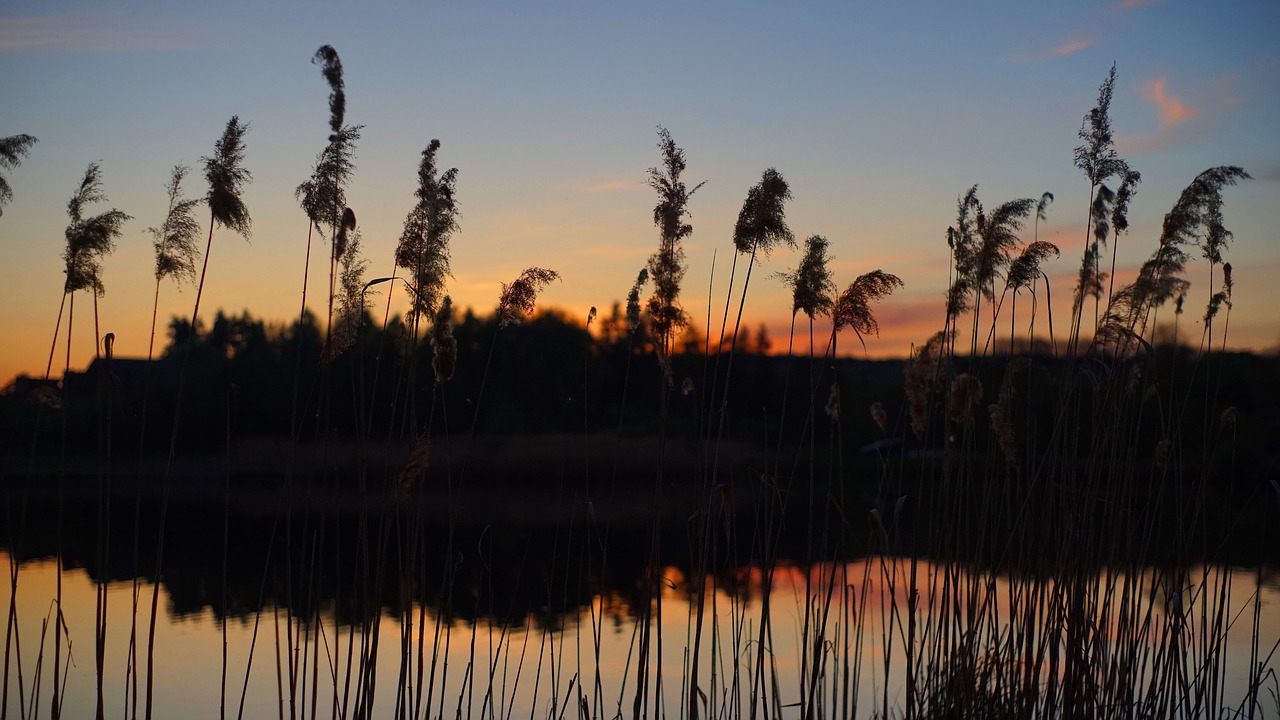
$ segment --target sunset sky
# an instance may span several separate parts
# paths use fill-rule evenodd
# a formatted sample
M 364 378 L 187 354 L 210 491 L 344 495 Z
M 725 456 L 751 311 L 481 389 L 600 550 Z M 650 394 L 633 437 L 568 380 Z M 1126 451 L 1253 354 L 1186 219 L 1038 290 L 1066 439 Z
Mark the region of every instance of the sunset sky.
M 954 221 L 956 197 L 976 182 L 987 206 L 1048 191 L 1057 197 L 1039 237 L 1059 243 L 1064 254 L 1050 266 L 1057 322 L 1068 315 L 1071 283 L 1083 247 L 1089 185 L 1072 161 L 1077 132 L 1113 62 L 1119 71 L 1111 115 L 1120 151 L 1143 176 L 1117 260 L 1122 281 L 1155 249 L 1162 218 L 1185 185 L 1206 167 L 1242 165 L 1255 179 L 1224 193 L 1237 281 L 1228 345 L 1268 351 L 1280 344 L 1280 240 L 1270 217 L 1280 200 L 1280 3 L 1111 0 L 1093 3 L 399 2 L 190 3 L 9 0 L 0 14 L 0 137 L 26 132 L 40 138 L 20 167 L 4 172 L 15 193 L 0 219 L 0 385 L 16 373 L 43 374 L 61 295 L 66 203 L 90 162 L 100 161 L 109 204 L 133 216 L 104 271 L 101 327 L 116 334 L 118 355 L 145 356 L 154 285 L 152 244 L 144 229 L 163 222 L 166 179 L 174 163 L 190 164 L 189 195 L 205 193 L 199 165 L 233 113 L 250 124 L 246 165 L 255 178 L 244 196 L 254 220 L 250 243 L 222 228 L 215 234 L 201 314 L 207 323 L 218 308 L 284 323 L 297 314 L 308 224 L 292 195 L 328 138 L 328 88 L 311 57 L 323 43 L 335 46 L 345 67 L 348 123 L 365 125 L 348 202 L 359 217 L 371 276 L 389 274 L 396 240 L 412 202 L 419 154 L 432 138 L 441 139 L 440 164 L 458 168 L 462 231 L 453 240 L 450 291 L 458 305 L 489 313 L 503 283 L 531 265 L 554 268 L 564 276 L 539 301 L 580 316 L 621 299 L 658 242 L 645 170 L 659 162 L 656 127 L 665 126 L 688 155 L 687 181 L 707 183 L 693 198 L 684 305 L 703 328 L 714 256 L 715 312 L 723 306 L 734 222 L 748 188 L 775 166 L 793 187 L 787 219 L 798 240 L 818 233 L 830 238 L 839 286 L 876 267 L 901 276 L 906 286 L 877 308 L 883 332 L 866 343 L 871 356 L 902 355 L 942 326 L 948 260 L 944 231 Z M 756 268 L 745 314 L 752 327 L 767 322 L 775 344 L 785 344 L 791 302 L 774 273 L 796 267 L 799 252 L 782 250 Z M 90 299 L 78 298 L 71 366 L 82 367 L 93 355 Z M 1184 331 L 1200 338 L 1208 270 L 1194 265 Z M 194 287 L 161 286 L 160 320 L 191 311 Z M 321 310 L 326 280 L 313 255 L 308 304 Z

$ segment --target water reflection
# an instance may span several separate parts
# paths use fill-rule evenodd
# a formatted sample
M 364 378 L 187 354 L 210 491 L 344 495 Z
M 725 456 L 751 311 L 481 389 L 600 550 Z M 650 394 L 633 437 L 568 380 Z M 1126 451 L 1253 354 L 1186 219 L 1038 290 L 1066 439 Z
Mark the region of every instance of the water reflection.
M 740 569 L 729 580 L 710 576 L 705 594 L 701 682 L 705 706 L 735 716 L 748 714 L 753 703 L 790 717 L 804 701 L 824 716 L 904 712 L 910 693 L 943 692 L 946 688 L 909 687 L 909 677 L 946 679 L 946 668 L 922 666 L 943 656 L 936 647 L 974 643 L 988 653 L 1047 625 L 1058 611 L 1081 612 L 1102 677 L 1109 676 L 1104 663 L 1133 647 L 1153 661 L 1178 627 L 1192 636 L 1186 666 L 1193 673 L 1211 652 L 1223 651 L 1227 659 L 1219 687 L 1221 705 L 1235 707 L 1249 692 L 1250 663 L 1262 663 L 1274 675 L 1280 665 L 1273 653 L 1280 636 L 1280 578 L 1274 570 L 1193 567 L 1179 574 L 1175 591 L 1167 570 L 1149 569 L 1135 575 L 1103 572 L 1090 579 L 1088 597 L 1074 608 L 1058 608 L 1053 583 L 1024 584 L 978 570 L 895 557 L 870 557 L 846 563 Z M 663 570 L 660 612 L 646 614 L 618 590 L 593 593 L 576 610 L 530 612 L 507 623 L 482 615 L 444 621 L 438 609 L 420 603 L 382 614 L 372 623 L 348 624 L 331 602 L 313 617 L 287 611 L 272 600 L 222 622 L 208 607 L 196 611 L 178 602 L 166 583 L 154 637 L 155 715 L 210 714 L 222 701 L 222 642 L 225 629 L 227 714 L 258 717 L 339 709 L 340 716 L 391 716 L 401 706 L 451 716 L 456 710 L 473 716 L 579 713 L 584 702 L 590 717 L 630 716 L 642 674 L 649 689 L 643 703 L 651 717 L 663 701 L 670 716 L 678 718 L 698 609 L 685 571 L 672 566 Z M 16 623 L 8 673 L 8 712 L 49 712 L 57 572 L 55 562 L 42 559 L 17 566 Z M 88 717 L 95 705 L 95 581 L 82 569 L 67 569 L 62 578 L 65 717 Z M 145 693 L 146 606 L 151 586 L 144 582 L 138 614 L 142 679 L 131 667 L 129 641 L 134 619 L 132 582 L 116 580 L 106 584 L 104 697 L 109 716 L 129 708 Z M 645 628 L 664 643 L 642 673 L 639 648 Z M 761 633 L 764 589 L 770 588 L 768 631 Z M 1220 647 L 1194 638 L 1219 631 L 1226 636 Z M 1135 687 L 1152 680 L 1150 667 L 1130 679 Z M 1049 644 L 1069 653 L 1065 637 Z M 9 606 L 9 584 L 5 584 L 0 601 Z M 1051 683 L 1047 662 L 1039 683 Z

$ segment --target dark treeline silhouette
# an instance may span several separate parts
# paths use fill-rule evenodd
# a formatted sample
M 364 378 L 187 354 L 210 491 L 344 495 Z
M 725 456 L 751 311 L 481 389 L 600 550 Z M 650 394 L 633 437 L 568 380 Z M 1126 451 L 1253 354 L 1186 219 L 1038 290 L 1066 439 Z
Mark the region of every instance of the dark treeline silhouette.
M 369 423 L 369 445 L 394 446 L 407 439 L 411 413 L 426 418 L 435 389 L 443 400 L 437 442 L 462 441 L 473 425 L 481 436 L 563 435 L 567 456 L 583 455 L 583 446 L 599 436 L 644 438 L 657 434 L 661 375 L 652 341 L 616 307 L 597 321 L 595 335 L 553 308 L 498 333 L 498 318 L 464 311 L 455 320 L 458 359 L 452 381 L 435 385 L 427 339 L 418 342 L 416 363 L 406 364 L 405 325 L 396 316 L 383 328 L 367 315 L 353 347 L 326 364 L 321 360 L 324 335 L 313 313 L 287 327 L 273 326 L 245 311 L 235 316 L 218 311 L 211 326 L 192 337 L 190 322 L 175 317 L 168 325 L 169 344 L 157 360 L 98 357 L 84 373 L 68 373 L 64 403 L 49 383 L 19 375 L 0 395 L 0 441 L 9 457 L 20 458 L 33 450 L 36 457 L 60 453 L 62 415 L 66 413 L 68 452 L 96 456 L 103 448 L 103 419 L 110 417 L 112 453 L 121 458 L 136 452 L 143 407 L 150 427 L 167 427 L 172 422 L 183 352 L 189 352 L 179 452 L 255 451 L 246 441 L 296 441 L 303 446 L 357 442 L 362 421 Z M 900 443 L 906 415 L 902 360 L 821 359 L 765 354 L 771 344 L 763 330 L 738 344 L 737 377 L 726 406 L 726 435 L 759 450 L 794 447 L 812 431 L 809 407 L 830 402 L 832 385 L 838 386 L 838 424 L 820 411 L 815 418 L 820 439 L 834 431 L 869 457 L 886 443 Z M 1242 353 L 1223 354 L 1221 372 L 1210 379 L 1215 396 L 1211 410 L 1194 401 L 1204 396 L 1205 373 L 1193 372 L 1194 352 L 1180 346 L 1163 346 L 1149 360 L 1097 360 L 1085 376 L 1130 374 L 1137 389 L 1145 367 L 1160 367 L 1191 388 L 1183 422 L 1235 434 L 1234 461 L 1236 477 L 1255 479 L 1280 467 L 1280 457 L 1267 441 L 1280 433 L 1280 363 L 1276 357 Z M 673 392 L 667 431 L 673 438 L 691 438 L 710 420 L 704 382 L 729 352 L 704 354 L 706 340 L 692 330 L 684 335 L 671 359 Z M 1058 380 L 1058 360 L 1034 355 L 1015 367 L 1019 417 L 1043 436 L 1028 438 L 1030 448 L 1048 443 L 1057 408 L 1026 400 L 1047 395 Z M 991 401 L 1005 382 L 1009 362 L 996 356 L 975 373 Z M 146 453 L 166 453 L 169 433 L 148 433 Z M 1183 436 L 1182 453 L 1191 460 L 1199 456 L 1201 435 Z M 292 390 L 295 368 L 300 389 L 299 412 L 293 412 Z M 336 391 L 324 397 L 319 388 L 325 372 Z M 1153 425 L 1145 457 L 1155 450 L 1159 429 Z M 870 409 L 877 402 L 886 411 L 878 421 Z M 416 387 L 411 403 L 404 402 L 405 386 Z M 386 471 L 398 472 L 394 452 Z M 974 432 L 991 432 L 987 423 L 979 423 Z M 411 367 L 417 383 L 404 381 Z
M 39 401 L 55 402 L 40 380 L 19 376 L 2 397 L 5 445 L 12 451 L 29 451 L 35 418 L 55 429 L 65 409 L 72 431 L 67 434 L 73 450 L 97 451 L 96 426 L 110 403 L 115 450 L 136 453 L 144 387 L 150 384 L 147 426 L 164 428 L 171 422 L 183 352 L 189 354 L 179 451 L 225 449 L 229 422 L 236 440 L 248 437 L 290 439 L 295 366 L 300 389 L 297 438 L 302 443 L 356 440 L 362 418 L 370 422 L 370 443 L 406 438 L 409 413 L 428 414 L 433 388 L 444 399 L 442 421 L 450 434 L 465 435 L 474 418 L 478 434 L 594 434 L 603 432 L 645 436 L 656 431 L 659 374 L 651 340 L 616 308 L 612 315 L 599 318 L 596 336 L 554 309 L 498 332 L 498 318 L 465 311 L 454 322 L 458 353 L 453 380 L 436 385 L 432 374 L 431 347 L 425 338 L 418 343 L 416 361 L 409 366 L 405 349 L 406 326 L 396 317 L 383 328 L 367 314 L 354 346 L 325 365 L 321 359 L 324 335 L 313 313 L 285 328 L 270 325 L 246 311 L 236 316 L 219 311 L 210 326 L 193 335 L 188 320 L 175 318 L 168 325 L 169 344 L 158 359 L 97 358 L 86 371 L 66 375 L 66 401 L 53 412 L 34 412 Z M 731 429 L 754 442 L 772 434 L 763 411 L 780 408 L 789 363 L 792 384 L 788 402 L 795 418 L 804 418 L 811 394 L 802 390 L 810 361 L 763 355 L 771 343 L 762 329 L 738 345 L 740 382 L 733 387 Z M 686 332 L 672 361 L 675 386 L 670 432 L 691 436 L 707 403 L 701 392 L 709 369 L 722 358 L 703 356 L 704 338 Z M 891 406 L 901 401 L 901 362 L 838 360 L 851 383 L 842 391 L 865 410 L 875 400 Z M 168 433 L 148 433 L 148 453 L 167 452 Z M 324 413 L 316 412 L 324 372 L 333 386 Z M 870 415 L 857 415 L 857 430 L 872 442 Z M 59 432 L 40 432 L 42 443 L 60 443 Z M 817 392 L 820 404 L 829 392 L 830 377 Z M 411 404 L 404 403 L 405 387 L 415 387 Z M 484 382 L 479 418 L 474 416 Z M 416 383 L 405 381 L 411 366 Z

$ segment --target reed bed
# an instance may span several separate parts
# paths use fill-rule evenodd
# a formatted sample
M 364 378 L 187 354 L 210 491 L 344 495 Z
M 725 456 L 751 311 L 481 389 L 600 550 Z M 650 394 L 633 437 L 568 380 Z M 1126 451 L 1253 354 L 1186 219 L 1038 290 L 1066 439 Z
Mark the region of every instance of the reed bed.
M 530 429 L 506 396 L 558 380 L 519 376 L 533 328 L 556 327 L 533 314 L 539 292 L 560 274 L 532 266 L 503 287 L 492 319 L 458 314 L 448 295 L 450 238 L 460 231 L 455 169 L 441 170 L 443 143 L 432 139 L 422 154 L 412 203 L 389 275 L 367 280 L 356 215 L 345 203 L 362 126 L 345 124 L 345 87 L 337 51 L 325 45 L 314 56 L 329 87 L 330 136 L 297 196 L 308 219 L 307 267 L 314 235 L 331 242 L 325 324 L 308 316 L 305 281 L 299 320 L 273 340 L 220 313 L 207 334 L 199 321 L 199 289 L 190 321 L 176 321 L 168 359 L 177 383 L 146 372 L 132 477 L 114 460 L 127 389 L 109 365 L 92 376 L 95 402 L 82 407 L 70 383 L 37 392 L 26 423 L 33 435 L 26 473 L 7 478 L 7 613 L 1 718 L 69 717 L 67 699 L 99 716 L 163 717 L 179 681 L 161 656 L 182 625 L 157 615 L 162 595 L 179 618 L 185 597 L 211 597 L 191 622 L 216 628 L 217 697 L 191 711 L 224 717 L 472 718 L 1251 717 L 1280 715 L 1274 581 L 1263 578 L 1280 487 L 1236 470 L 1241 408 L 1222 399 L 1232 286 L 1222 191 L 1249 176 L 1231 165 L 1201 172 L 1173 204 L 1136 280 L 1116 288 L 1114 258 L 1141 175 L 1115 153 L 1108 116 L 1114 67 L 1082 124 L 1075 160 L 1090 186 L 1080 271 L 1066 328 L 1041 315 L 1053 290 L 1043 266 L 1065 250 L 1038 238 L 1053 195 L 983 205 L 976 185 L 958 197 L 955 224 L 944 231 L 952 267 L 944 327 L 918 345 L 894 382 L 868 386 L 841 356 L 879 333 L 874 309 L 905 282 L 883 269 L 870 269 L 841 288 L 828 268 L 828 240 L 810 235 L 794 270 L 778 274 L 808 322 L 808 346 L 771 359 L 747 353 L 743 311 L 755 266 L 798 243 L 785 218 L 792 188 L 774 167 L 748 190 L 735 229 L 729 279 L 709 278 L 704 338 L 689 340 L 683 242 L 692 235 L 686 152 L 660 127 L 658 165 L 649 171 L 659 243 L 621 308 L 581 328 L 569 387 L 608 403 L 580 402 L 540 458 L 550 469 L 536 490 L 486 493 L 495 461 L 492 428 Z M 87 416 L 96 427 L 94 556 L 93 688 L 78 687 L 88 634 L 63 592 L 71 529 L 40 534 L 47 432 Z M 257 421 L 230 374 L 216 388 L 188 388 L 187 378 L 220 362 L 215 337 L 286 367 L 287 440 L 256 455 L 244 427 Z M 247 235 L 250 215 L 240 200 L 247 125 L 233 117 L 207 166 L 211 222 Z M 155 234 L 157 296 L 164 277 L 195 279 L 195 201 L 183 200 L 179 165 L 169 183 L 170 213 Z M 1160 311 L 1179 319 L 1191 287 L 1182 272 L 1196 250 L 1210 263 L 1203 336 L 1193 349 L 1156 342 Z M 103 291 L 96 264 L 127 217 L 117 210 L 68 255 L 66 291 Z M 200 578 L 217 592 L 191 591 L 174 561 L 171 502 L 211 546 Z M 375 318 L 369 296 L 398 282 L 412 298 L 406 315 Z M 217 458 L 183 458 L 184 431 L 218 428 Z M 767 375 L 784 389 L 756 423 L 743 395 Z M 237 458 L 272 455 L 267 482 L 238 480 Z M 524 507 L 525 523 L 476 520 L 476 502 L 499 514 L 505 500 Z M 163 464 L 146 436 L 148 416 L 171 417 Z M 62 441 L 57 460 L 56 518 L 71 510 L 60 481 L 75 462 Z M 122 473 L 137 491 L 128 512 L 110 503 Z M 94 165 L 76 197 L 102 199 Z M 201 498 L 185 471 L 222 480 Z M 1253 568 L 1233 565 L 1238 545 L 1254 543 Z M 716 282 L 725 282 L 723 306 L 712 306 Z M 115 535 L 129 527 L 127 561 Z M 628 461 L 641 454 L 644 481 Z

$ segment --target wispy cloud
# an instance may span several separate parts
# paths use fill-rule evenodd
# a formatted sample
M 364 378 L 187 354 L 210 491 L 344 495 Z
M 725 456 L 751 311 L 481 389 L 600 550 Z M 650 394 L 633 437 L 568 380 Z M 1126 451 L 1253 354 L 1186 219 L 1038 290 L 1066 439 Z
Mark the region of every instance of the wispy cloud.
M 1121 0 L 1119 8 L 1126 11 L 1158 4 L 1162 3 L 1165 0 Z
M 617 259 L 630 261 L 643 262 L 647 255 L 650 248 L 646 246 L 637 246 L 629 244 L 591 243 L 580 248 L 576 251 L 582 256 L 597 259 Z
M 1070 56 L 1096 44 L 1096 39 L 1090 38 L 1083 38 L 1064 43 L 1054 48 L 1050 51 L 1049 56 L 1054 58 Z
M 1097 38 L 1085 37 L 1061 42 L 1057 45 L 1047 49 L 1041 48 L 1033 52 L 1027 53 L 1021 53 L 1007 57 L 1005 61 L 1017 64 L 1022 64 L 1056 59 L 1073 55 L 1097 44 Z
M 191 38 L 179 32 L 144 26 L 127 21 L 115 21 L 108 17 L 78 14 L 22 17 L 0 17 L 0 53 L 52 52 L 104 52 L 187 49 L 195 45 Z
M 1199 110 L 1186 105 L 1179 99 L 1169 94 L 1166 88 L 1167 79 L 1164 75 L 1143 88 L 1141 93 L 1143 98 L 1156 104 L 1161 128 L 1174 126 L 1199 115 Z
M 625 178 L 614 179 L 583 183 L 571 183 L 571 189 L 579 193 L 588 194 L 596 194 L 641 189 L 645 188 L 643 181 L 637 177 L 629 177 Z
M 1192 107 L 1170 93 L 1167 88 L 1167 77 L 1162 76 L 1141 88 L 1140 93 L 1141 97 L 1154 105 L 1158 122 L 1158 126 L 1154 133 L 1139 133 L 1119 139 L 1117 143 L 1123 152 L 1134 154 L 1162 150 L 1178 139 L 1177 127 L 1202 114 L 1198 108 Z

